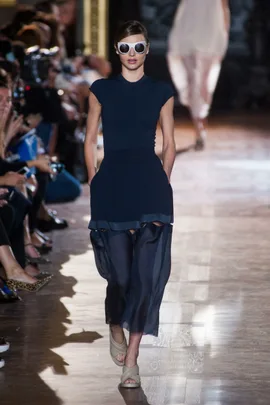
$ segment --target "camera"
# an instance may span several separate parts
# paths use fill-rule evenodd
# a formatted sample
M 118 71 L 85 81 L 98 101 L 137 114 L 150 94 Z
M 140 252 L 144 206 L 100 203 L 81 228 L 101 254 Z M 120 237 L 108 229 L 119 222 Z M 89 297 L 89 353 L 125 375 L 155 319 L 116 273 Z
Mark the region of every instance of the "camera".
M 53 172 L 54 173 L 50 175 L 51 179 L 51 180 L 55 180 L 58 174 L 59 174 L 63 171 L 65 167 L 64 164 L 56 162 L 52 162 L 50 165 L 51 168 Z
M 26 84 L 35 84 L 41 85 L 43 81 L 47 79 L 52 57 L 53 57 L 58 53 L 59 49 L 58 47 L 50 48 L 52 49 L 40 48 L 38 46 L 34 46 L 27 49 L 26 48 L 23 67 L 22 72 L 22 77 Z
M 59 174 L 63 171 L 64 167 L 64 164 L 56 162 L 52 162 L 50 166 L 53 171 L 55 174 Z

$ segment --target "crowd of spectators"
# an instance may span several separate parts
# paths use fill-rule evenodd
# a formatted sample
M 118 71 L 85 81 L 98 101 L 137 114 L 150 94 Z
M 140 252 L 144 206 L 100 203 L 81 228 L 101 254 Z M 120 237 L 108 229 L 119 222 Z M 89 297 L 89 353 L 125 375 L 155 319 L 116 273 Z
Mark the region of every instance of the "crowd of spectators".
M 77 55 L 72 58 L 67 56 L 63 26 L 60 17 L 61 9 L 69 0 L 39 1 L 35 7 L 25 6 L 17 9 L 12 21 L 0 29 L 0 273 L 0 303 L 15 302 L 19 300 L 19 290 L 35 292 L 49 283 L 52 275 L 39 268 L 50 262 L 45 255 L 53 249 L 53 242 L 46 232 L 65 229 L 68 225 L 67 220 L 58 218 L 56 212 L 48 208 L 49 203 L 74 201 L 81 194 L 81 184 L 87 179 L 82 153 L 86 121 L 88 93 L 91 82 L 110 73 L 110 65 L 106 60 L 94 55 Z M 0 353 L 8 349 L 9 345 L 5 340 L 0 338 Z M 5 364 L 0 358 L 0 368 Z

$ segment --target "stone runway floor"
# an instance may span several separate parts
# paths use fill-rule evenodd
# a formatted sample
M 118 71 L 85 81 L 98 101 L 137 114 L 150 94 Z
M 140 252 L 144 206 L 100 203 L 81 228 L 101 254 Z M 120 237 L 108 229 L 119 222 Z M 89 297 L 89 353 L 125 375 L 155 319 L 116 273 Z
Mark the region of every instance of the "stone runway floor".
M 120 371 L 111 361 L 108 351 L 108 329 L 104 322 L 103 302 L 106 284 L 96 272 L 88 235 L 89 201 L 87 185 L 81 198 L 76 203 L 57 206 L 58 213 L 70 221 L 69 230 L 53 233 L 55 247 L 51 257 L 53 264 L 48 268 L 55 276 L 52 282 L 37 294 L 24 293 L 22 302 L 0 307 L 0 335 L 5 335 L 11 343 L 11 350 L 5 357 L 7 366 L 0 371 L 0 405 L 196 405 L 270 405 L 270 156 L 269 123 L 262 117 L 233 117 L 222 121 L 212 120 L 207 148 L 202 152 L 189 151 L 181 154 L 192 143 L 192 131 L 188 125 L 178 124 L 176 131 L 178 153 L 172 178 L 175 200 L 175 220 L 172 258 L 172 274 L 166 290 L 160 316 L 160 334 L 158 338 L 144 336 L 139 359 L 142 381 L 142 390 L 119 391 Z

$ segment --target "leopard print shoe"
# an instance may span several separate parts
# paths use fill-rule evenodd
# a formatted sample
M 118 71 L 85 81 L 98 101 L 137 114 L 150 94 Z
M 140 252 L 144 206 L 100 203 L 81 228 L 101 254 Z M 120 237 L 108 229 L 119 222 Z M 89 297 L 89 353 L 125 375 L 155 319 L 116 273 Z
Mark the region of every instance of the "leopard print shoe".
M 6 281 L 7 286 L 11 289 L 16 291 L 17 290 L 22 290 L 30 292 L 37 292 L 47 284 L 48 284 L 52 277 L 50 276 L 47 277 L 42 279 L 32 284 L 19 281 L 10 279 Z

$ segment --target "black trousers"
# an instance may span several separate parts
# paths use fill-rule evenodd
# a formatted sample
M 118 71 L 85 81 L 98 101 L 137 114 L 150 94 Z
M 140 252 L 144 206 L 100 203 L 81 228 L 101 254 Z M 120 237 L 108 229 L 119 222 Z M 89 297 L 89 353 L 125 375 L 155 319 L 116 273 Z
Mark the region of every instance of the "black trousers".
M 24 236 L 24 232 L 23 219 L 13 206 L 7 205 L 0 209 L 0 222 L 5 232 L 3 232 L 1 236 L 1 240 L 0 245 L 9 245 L 12 249 L 15 257 L 18 262 L 23 269 L 25 266 L 25 259 Z
M 1 215 L 0 216 L 0 246 L 2 246 L 9 245 L 10 247 L 10 241 L 7 234 L 5 227 L 1 219 Z M 1 210 L 1 207 L 0 209 Z M 1 214 L 1 211 L 0 212 Z
M 38 188 L 36 193 L 31 200 L 32 204 L 30 209 L 29 212 L 29 225 L 30 230 L 31 234 L 37 227 L 37 218 L 40 207 L 45 198 L 47 186 L 49 179 L 49 177 L 47 173 L 37 172 L 36 175 L 36 179 L 38 184 Z
M 2 245 L 10 245 L 13 251 L 15 257 L 19 264 L 24 268 L 25 266 L 25 258 L 24 235 L 24 219 L 26 215 L 29 211 L 31 204 L 24 196 L 24 195 L 15 189 L 10 187 L 6 187 L 11 191 L 13 191 L 13 195 L 8 204 L 0 209 L 0 218 L 3 226 L 6 232 L 8 240 L 3 233 L 2 240 Z M 9 238 L 9 243 L 7 243 Z

